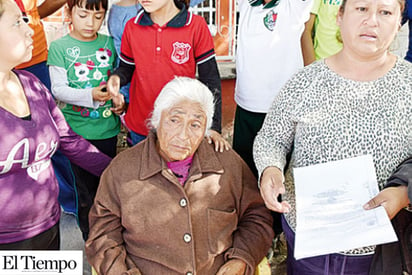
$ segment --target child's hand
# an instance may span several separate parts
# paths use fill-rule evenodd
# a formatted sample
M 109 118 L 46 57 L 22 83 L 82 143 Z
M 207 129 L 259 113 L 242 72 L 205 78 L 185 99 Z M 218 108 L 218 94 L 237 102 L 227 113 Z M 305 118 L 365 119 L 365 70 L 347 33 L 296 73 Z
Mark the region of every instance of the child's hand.
M 102 85 L 98 87 L 94 87 L 92 90 L 92 96 L 94 101 L 100 101 L 105 102 L 109 100 L 110 100 L 110 95 L 106 90 L 106 85 Z
M 209 130 L 209 135 L 208 133 L 207 139 L 209 144 L 214 143 L 215 147 L 215 151 L 219 152 L 223 152 L 225 150 L 229 150 L 230 148 L 230 146 L 228 142 L 217 132 L 213 130 Z

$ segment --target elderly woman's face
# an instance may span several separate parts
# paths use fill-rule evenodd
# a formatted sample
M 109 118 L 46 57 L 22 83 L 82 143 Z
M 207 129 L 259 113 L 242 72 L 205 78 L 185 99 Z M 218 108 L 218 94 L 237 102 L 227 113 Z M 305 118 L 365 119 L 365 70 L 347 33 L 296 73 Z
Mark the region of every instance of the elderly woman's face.
M 194 154 L 204 137 L 206 126 L 206 114 L 205 112 L 199 103 L 188 100 L 182 100 L 168 109 L 162 112 L 160 121 L 157 130 L 158 146 L 160 155 L 167 161 L 172 161 L 183 160 Z
M 376 54 L 386 53 L 400 27 L 401 15 L 400 5 L 398 0 L 347 0 L 344 12 L 338 14 L 337 23 L 340 27 L 344 49 L 356 54 L 357 56 L 367 58 Z
M 32 45 L 32 39 L 33 31 L 24 21 L 20 10 L 14 1 L 6 0 L 4 3 L 4 12 L 0 19 L 0 59 L 4 65 L 5 64 L 11 68 L 31 59 L 33 46 Z

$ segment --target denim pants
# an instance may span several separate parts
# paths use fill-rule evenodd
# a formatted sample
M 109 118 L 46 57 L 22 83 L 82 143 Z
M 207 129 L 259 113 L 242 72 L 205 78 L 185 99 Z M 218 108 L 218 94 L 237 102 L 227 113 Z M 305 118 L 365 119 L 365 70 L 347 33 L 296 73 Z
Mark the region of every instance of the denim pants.
M 52 157 L 52 161 L 55 174 L 59 184 L 59 201 L 64 211 L 70 213 L 75 214 L 77 210 L 75 189 L 74 191 L 75 180 L 72 169 L 69 160 L 58 150 Z M 33 65 L 22 69 L 32 73 L 45 85 L 47 89 L 51 92 L 51 82 L 48 67 L 45 61 Z

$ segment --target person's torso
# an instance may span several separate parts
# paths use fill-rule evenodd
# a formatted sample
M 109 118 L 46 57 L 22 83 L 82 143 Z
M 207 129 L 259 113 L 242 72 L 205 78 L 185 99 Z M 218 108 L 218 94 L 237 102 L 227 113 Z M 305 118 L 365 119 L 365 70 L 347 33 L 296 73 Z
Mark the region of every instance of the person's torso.
M 315 28 L 314 45 L 316 59 L 326 58 L 338 52 L 342 47 L 342 43 L 338 39 L 339 32 L 339 28 L 336 23 L 336 19 L 342 0 L 335 0 L 331 1 L 327 0 L 320 0 L 320 3 L 316 20 L 314 27 Z
M 410 121 L 412 114 L 412 66 L 405 61 L 399 59 L 395 66 L 384 76 L 374 81 L 359 82 L 343 78 L 327 68 L 323 61 L 313 64 L 313 74 L 309 75 L 311 84 L 305 90 L 295 101 L 300 103 L 294 105 L 293 117 L 296 124 L 293 153 L 289 168 L 286 173 L 285 180 L 286 193 L 283 198 L 295 205 L 292 168 L 305 166 L 370 154 L 373 158 L 379 187 L 382 188 L 386 180 L 397 166 L 412 153 L 412 125 Z M 373 253 L 373 248 L 366 247 L 345 252 L 349 254 L 366 254 Z M 287 215 L 287 219 L 292 228 L 295 229 L 295 210 L 292 204 L 292 211 Z M 304 83 L 308 82 L 309 78 L 298 81 Z
M 31 120 L 25 120 L 18 117 L 0 107 L 0 122 L 3 133 L 1 141 L 0 154 L 0 208 L 2 212 L 0 222 L 0 243 L 6 243 L 18 241 L 32 237 L 48 229 L 57 222 L 60 212 L 60 207 L 57 200 L 58 194 L 58 186 L 54 173 L 51 161 L 51 157 L 59 146 L 59 135 L 48 105 L 48 100 L 52 100 L 45 87 L 39 83 L 38 79 L 27 73 L 16 71 L 25 91 L 31 114 Z
M 115 167 L 130 167 L 130 173 L 115 175 L 114 181 L 121 183 L 115 187 L 117 196 L 120 200 L 118 203 L 123 209 L 121 218 L 124 229 L 123 237 L 127 247 L 128 254 L 134 261 L 142 273 L 163 274 L 183 274 L 196 268 L 197 274 L 215 274 L 217 270 L 224 262 L 224 251 L 233 246 L 233 235 L 236 230 L 240 213 L 238 208 L 242 190 L 241 178 L 243 174 L 239 165 L 241 160 L 232 158 L 233 152 L 218 153 L 226 156 L 219 156 L 227 165 L 225 172 L 212 169 L 215 164 L 216 158 L 211 158 L 212 165 L 208 167 L 195 167 L 200 164 L 194 159 L 188 179 L 183 187 L 167 167 L 149 177 L 142 167 L 151 167 L 159 165 L 152 151 L 147 155 L 143 155 L 148 151 L 142 149 L 147 139 L 127 152 L 117 157 Z M 202 169 L 202 172 L 193 167 Z M 174 251 L 173 256 L 169 251 Z M 120 169 L 112 167 L 108 169 Z M 131 167 L 140 167 L 136 169 Z
M 123 31 L 128 20 L 136 16 L 140 8 L 140 5 L 126 6 L 121 6 L 113 4 L 109 10 L 108 21 L 108 29 L 110 34 L 113 38 L 114 43 L 117 53 L 120 54 L 120 48 Z
M 113 70 L 116 54 L 112 39 L 106 35 L 99 34 L 96 40 L 89 42 L 85 42 L 74 39 L 67 35 L 58 40 L 54 41 L 52 44 L 48 62 L 51 65 L 55 65 L 63 68 L 67 71 L 68 85 L 72 88 L 81 89 L 97 87 L 106 83 Z M 112 106 L 111 100 L 105 102 L 101 102 L 97 108 L 90 108 L 59 102 L 59 105 L 67 121 L 75 132 L 87 139 L 104 139 L 112 137 L 118 134 L 119 130 L 119 119 L 110 109 Z M 56 52 L 63 56 L 55 59 Z
M 159 26 L 156 24 L 149 26 L 142 26 L 131 21 L 127 24 L 125 32 L 128 37 L 127 41 L 123 38 L 122 43 L 129 43 L 130 55 L 134 61 L 135 69 L 131 83 L 130 94 L 130 103 L 125 117 L 128 127 L 132 130 L 143 135 L 147 135 L 148 131 L 146 126 L 146 122 L 153 107 L 156 98 L 165 84 L 171 80 L 176 76 L 184 76 L 194 78 L 196 75 L 196 66 L 199 59 L 204 55 L 213 53 L 213 41 L 205 23 L 204 19 L 190 13 L 187 22 L 184 26 L 178 27 Z
M 237 104 L 248 111 L 266 113 L 275 97 L 283 85 L 299 68 L 303 67 L 303 60 L 301 50 L 300 38 L 304 28 L 304 23 L 308 20 L 310 12 L 312 1 L 302 1 L 304 0 L 290 1 L 280 0 L 278 4 L 269 8 L 265 8 L 261 5 L 252 7 L 248 1 L 242 0 L 239 4 L 240 17 L 239 24 L 236 60 L 236 70 L 237 76 L 235 98 Z

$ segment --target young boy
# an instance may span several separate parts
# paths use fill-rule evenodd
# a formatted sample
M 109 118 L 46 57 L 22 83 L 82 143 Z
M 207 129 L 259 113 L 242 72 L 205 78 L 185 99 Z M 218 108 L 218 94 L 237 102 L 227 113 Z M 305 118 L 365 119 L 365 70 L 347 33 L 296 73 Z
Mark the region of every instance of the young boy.
M 238 0 L 240 16 L 236 60 L 236 71 L 237 75 L 235 93 L 235 100 L 237 104 L 234 126 L 233 149 L 243 158 L 257 177 L 257 170 L 254 163 L 252 151 L 254 138 L 261 127 L 273 100 L 287 80 L 303 66 L 300 39 L 307 19 L 308 21 L 312 0 Z M 281 233 L 280 215 L 276 214 L 275 221 L 275 233 Z
M 137 16 L 126 24 L 122 38 L 119 68 L 111 76 L 106 87 L 115 99 L 118 95 L 120 86 L 131 81 L 129 104 L 125 117 L 125 122 L 130 131 L 133 144 L 138 143 L 146 137 L 149 131 L 146 124 L 154 105 L 154 101 L 164 85 L 176 76 L 185 76 L 195 78 L 197 68 L 199 80 L 207 86 L 214 94 L 216 105 L 212 128 L 209 134 L 209 142 L 213 141 L 217 150 L 228 149 L 229 145 L 220 135 L 221 127 L 221 89 L 220 78 L 215 57 L 213 41 L 206 23 L 202 17 L 193 14 L 187 10 L 188 3 L 170 0 L 154 0 L 150 2 L 141 1 L 140 3 L 143 9 Z

